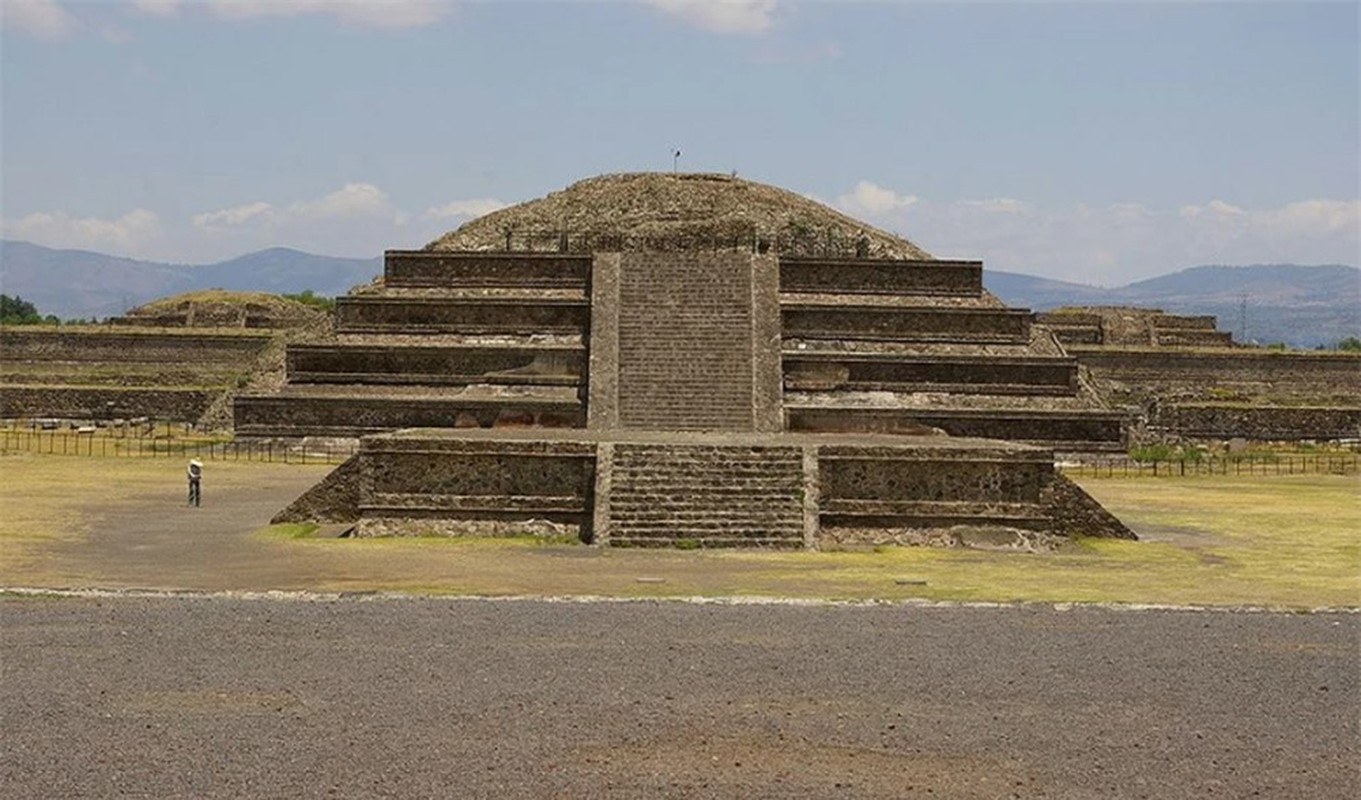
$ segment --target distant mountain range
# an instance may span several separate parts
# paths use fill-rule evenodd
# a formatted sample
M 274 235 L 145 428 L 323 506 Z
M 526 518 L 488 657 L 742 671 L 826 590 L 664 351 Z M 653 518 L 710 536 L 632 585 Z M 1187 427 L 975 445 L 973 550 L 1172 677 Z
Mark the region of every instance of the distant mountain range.
M 1335 343 L 1346 336 L 1361 336 L 1361 269 L 1351 266 L 1252 265 L 1195 267 L 1116 288 L 1104 288 L 985 269 L 984 285 L 1008 304 L 1041 311 L 1067 305 L 1126 305 L 1149 306 L 1179 313 L 1216 315 L 1222 329 L 1232 331 L 1238 340 L 1306 347 Z M 179 292 L 210 288 L 295 293 L 310 289 L 320 295 L 340 295 L 382 273 L 382 258 L 360 259 L 322 256 L 284 248 L 267 249 L 222 262 L 197 266 L 140 261 L 84 251 L 52 249 L 21 241 L 0 241 L 0 292 L 33 302 L 41 313 L 68 319 L 113 316 L 150 300 Z
M 316 294 L 332 296 L 346 293 L 352 286 L 368 282 L 382 272 L 382 258 L 360 259 L 322 256 L 284 248 L 271 248 L 217 263 L 195 266 L 134 260 L 85 251 L 53 249 L 25 242 L 4 240 L 0 242 L 0 292 L 33 302 L 42 314 L 54 314 L 63 319 L 113 316 L 153 299 L 182 292 L 212 288 L 290 293 L 312 289 Z
M 984 269 L 984 285 L 1010 305 L 1026 307 L 1039 311 L 1074 305 L 1120 305 L 1154 307 L 1177 313 L 1217 316 L 1220 330 L 1231 331 L 1239 342 L 1284 343 L 1294 347 L 1311 347 L 1334 344 L 1347 336 L 1361 337 L 1361 269 L 1351 266 L 1252 265 L 1248 266 L 1199 266 L 1115 288 L 1103 288 Z

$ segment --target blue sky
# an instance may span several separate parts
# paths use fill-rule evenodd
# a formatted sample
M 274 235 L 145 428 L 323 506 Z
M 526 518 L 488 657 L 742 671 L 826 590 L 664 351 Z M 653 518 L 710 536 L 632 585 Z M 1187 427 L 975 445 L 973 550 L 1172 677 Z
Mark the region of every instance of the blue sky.
M 3 1 L 0 61 L 0 217 L 5 237 L 176 262 L 206 262 L 277 244 L 337 255 L 371 256 L 385 248 L 418 246 L 478 213 L 537 196 L 600 172 L 670 169 L 672 148 L 682 149 L 681 169 L 730 172 L 793 189 L 907 236 L 939 256 L 984 258 L 987 267 L 1113 285 L 1201 263 L 1361 263 L 1361 20 L 1356 3 L 890 3 L 660 0 L 610 3 L 278 0 Z

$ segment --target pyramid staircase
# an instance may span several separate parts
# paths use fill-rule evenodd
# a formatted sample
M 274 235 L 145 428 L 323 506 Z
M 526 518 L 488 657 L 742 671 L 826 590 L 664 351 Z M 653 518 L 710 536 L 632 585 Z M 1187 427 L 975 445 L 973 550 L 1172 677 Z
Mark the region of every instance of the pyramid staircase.
M 805 546 L 803 457 L 801 448 L 788 446 L 738 446 L 638 443 L 618 443 L 611 448 L 609 490 L 601 501 L 609 522 L 608 542 L 617 546 L 673 546 L 686 541 L 703 547 L 752 546 L 799 548 Z
M 383 286 L 378 292 L 339 298 L 336 313 L 336 342 L 325 345 L 292 345 L 287 352 L 287 383 L 278 394 L 238 396 L 235 406 L 236 433 L 246 436 L 353 436 L 411 427 L 483 428 L 496 426 L 579 427 L 585 425 L 586 339 L 590 321 L 589 286 L 591 257 L 533 253 L 435 253 L 423 251 L 388 251 Z
M 1046 328 L 1033 325 L 1031 311 L 1006 307 L 983 289 L 981 262 L 781 258 L 780 279 L 785 420 L 790 431 L 902 433 L 931 427 L 955 436 L 1005 439 L 1068 451 L 1122 450 L 1125 442 L 1121 413 L 1106 408 L 1080 378 L 1076 360 L 1065 353 Z

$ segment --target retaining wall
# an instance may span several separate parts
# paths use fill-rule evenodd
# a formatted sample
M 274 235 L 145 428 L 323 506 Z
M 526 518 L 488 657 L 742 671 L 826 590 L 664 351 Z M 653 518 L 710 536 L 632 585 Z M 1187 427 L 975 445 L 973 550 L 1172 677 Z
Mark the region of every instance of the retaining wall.
M 1125 418 L 1122 413 L 1106 411 L 1029 411 L 1002 409 L 879 408 L 866 406 L 800 406 L 791 404 L 785 407 L 788 430 L 814 432 L 917 433 L 923 426 L 938 429 L 952 436 L 985 438 L 1027 443 L 1064 451 L 1121 451 L 1126 447 Z
M 582 334 L 589 328 L 590 308 L 585 299 L 541 298 L 432 298 L 365 296 L 353 296 L 338 299 L 336 315 L 336 330 L 340 333 L 441 333 L 527 335 L 540 334 Z
M 212 335 L 126 332 L 110 330 L 73 332 L 54 330 L 26 330 L 14 327 L 2 327 L 0 331 L 0 359 L 7 362 L 31 361 L 50 362 L 126 362 L 159 363 L 165 362 L 249 364 L 271 339 L 267 336 L 237 335 Z
M 780 292 L 801 293 L 977 296 L 982 292 L 982 263 L 970 261 L 914 261 L 871 259 L 781 258 L 779 262 Z
M 397 435 L 365 438 L 361 448 L 360 535 L 409 534 L 417 533 L 514 535 L 527 532 L 568 533 L 589 539 L 595 476 L 595 446 L 585 442 L 486 439 L 471 441 L 434 437 L 424 438 Z
M 589 255 L 579 256 L 544 253 L 501 253 L 417 251 L 388 250 L 385 254 L 385 285 L 389 287 L 495 287 L 587 289 L 592 260 Z
M 1182 436 L 1197 438 L 1242 438 L 1261 441 L 1284 440 L 1361 439 L 1361 407 L 1257 407 L 1179 404 L 1160 407 L 1151 424 Z
M 213 401 L 222 393 L 222 389 L 86 387 L 0 385 L 0 417 L 53 417 L 73 419 L 102 419 L 118 417 L 150 417 L 156 419 L 192 422 L 198 420 Z
M 1185 352 L 1143 349 L 1093 349 L 1074 347 L 1069 351 L 1099 379 L 1123 382 L 1134 395 L 1150 395 L 1175 391 L 1203 395 L 1216 388 L 1241 388 L 1248 391 L 1292 395 L 1349 393 L 1361 397 L 1361 355 L 1334 353 L 1301 353 L 1246 349 L 1214 352 Z
M 287 369 L 290 383 L 422 384 L 431 385 L 482 383 L 508 385 L 584 385 L 586 355 L 583 347 L 513 346 L 407 346 L 395 347 L 372 345 L 294 345 L 287 349 Z
M 971 394 L 1073 395 L 1077 390 L 1077 361 L 1071 358 L 940 357 L 805 351 L 792 351 L 783 356 L 784 382 L 787 389 L 815 391 L 840 390 L 869 391 L 943 391 Z
M 235 431 L 242 436 L 354 436 L 411 427 L 485 428 L 506 426 L 583 427 L 586 413 L 579 402 L 519 397 L 490 399 L 457 397 L 417 399 L 364 396 L 325 396 L 313 397 L 281 395 L 269 396 L 236 396 L 234 403 Z
M 834 305 L 813 304 L 788 301 L 781 306 L 782 330 L 786 338 L 833 340 L 902 341 L 981 343 L 1025 343 L 1030 340 L 1031 312 L 1018 309 L 961 309 L 838 304 Z

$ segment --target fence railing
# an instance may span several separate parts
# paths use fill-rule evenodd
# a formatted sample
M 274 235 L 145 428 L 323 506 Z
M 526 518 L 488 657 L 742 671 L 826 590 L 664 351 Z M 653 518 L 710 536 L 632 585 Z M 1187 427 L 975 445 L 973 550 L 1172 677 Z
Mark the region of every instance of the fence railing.
M 1315 475 L 1321 474 L 1348 475 L 1361 473 L 1361 454 L 1351 453 L 1289 454 L 1262 453 L 1258 454 L 1151 460 L 1141 460 L 1122 458 L 1062 465 L 1063 472 L 1072 477 L 1171 477 L 1219 475 L 1228 476 Z
M 0 430 L 0 451 L 92 457 L 167 458 L 299 464 L 339 464 L 356 453 L 357 445 L 335 442 L 311 443 L 267 440 L 257 441 L 225 441 L 161 438 L 146 436 L 118 437 L 62 431 L 24 431 Z

